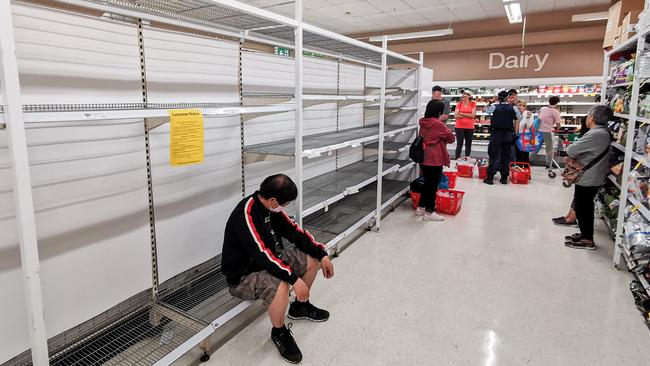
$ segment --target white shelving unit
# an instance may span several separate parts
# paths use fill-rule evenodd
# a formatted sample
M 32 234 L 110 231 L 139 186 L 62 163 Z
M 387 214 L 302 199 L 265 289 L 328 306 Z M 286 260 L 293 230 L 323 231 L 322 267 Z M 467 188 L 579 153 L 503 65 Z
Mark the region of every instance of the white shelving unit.
M 617 178 L 611 175 L 607 178 L 621 191 L 619 199 L 620 203 L 617 218 L 617 226 L 613 228 L 615 235 L 615 248 L 613 260 L 614 264 L 617 268 L 626 268 L 632 270 L 639 264 L 630 252 L 629 248 L 625 244 L 625 225 L 627 220 L 626 211 L 630 208 L 641 213 L 646 220 L 650 223 L 650 209 L 644 204 L 638 201 L 628 193 L 630 172 L 638 165 L 647 163 L 644 156 L 634 151 L 636 133 L 640 123 L 647 123 L 650 119 L 638 115 L 639 98 L 641 86 L 645 81 L 638 77 L 639 73 L 639 61 L 635 63 L 634 75 L 636 76 L 633 81 L 622 83 L 609 83 L 609 72 L 612 60 L 619 58 L 623 55 L 640 54 L 648 51 L 648 29 L 642 29 L 626 42 L 605 53 L 604 60 L 604 84 L 602 90 L 602 101 L 608 100 L 608 94 L 614 93 L 618 90 L 632 88 L 631 99 L 629 103 L 629 113 L 615 113 L 615 117 L 627 121 L 627 127 L 624 144 L 618 141 L 612 142 L 613 152 L 624 155 L 624 166 L 620 185 Z M 635 273 L 645 289 L 650 295 L 650 287 L 644 277 Z M 640 25 L 646 22 L 640 20 Z
M 5 293 L 9 299 L 0 320 L 4 327 L 0 357 L 1 365 L 169 365 L 194 348 L 206 349 L 207 338 L 251 305 L 230 297 L 220 266 L 220 254 L 215 256 L 227 215 L 241 197 L 252 192 L 264 176 L 281 171 L 290 174 L 300 189 L 294 209 L 297 221 L 307 228 L 335 254 L 352 234 L 365 227 L 379 229 L 382 215 L 407 192 L 415 166 L 405 155 L 417 129 L 424 89 L 422 55 L 417 60 L 389 51 L 386 38 L 381 48 L 302 22 L 303 0 L 296 0 L 293 19 L 233 0 L 164 1 L 62 0 L 42 5 L 0 2 L 0 39 L 2 102 L 0 117 L 0 177 L 11 177 L 12 185 L 0 178 L 0 229 L 10 233 L 0 240 L 0 248 L 20 245 L 20 261 L 14 271 L 0 270 L 0 285 L 22 278 L 25 284 Z M 168 167 L 170 109 L 197 109 L 204 115 L 206 155 L 203 165 L 179 168 Z M 117 275 L 104 265 L 118 255 L 126 269 Z M 272 54 L 274 46 L 291 49 L 291 57 Z M 75 300 L 76 314 L 62 312 L 70 298 Z M 31 326 L 14 321 L 25 311 Z M 80 262 L 92 264 L 79 272 L 75 272 Z M 14 203 L 16 210 L 5 210 L 4 202 Z M 86 44 L 93 39 L 86 51 L 74 46 Z M 69 253 L 87 255 L 84 262 Z M 86 139 L 80 142 L 74 134 L 82 132 Z M 73 58 L 76 70 L 67 70 Z M 2 153 L 5 143 L 11 154 Z M 19 301 L 24 290 L 26 303 Z M 41 42 L 35 53 L 34 42 Z

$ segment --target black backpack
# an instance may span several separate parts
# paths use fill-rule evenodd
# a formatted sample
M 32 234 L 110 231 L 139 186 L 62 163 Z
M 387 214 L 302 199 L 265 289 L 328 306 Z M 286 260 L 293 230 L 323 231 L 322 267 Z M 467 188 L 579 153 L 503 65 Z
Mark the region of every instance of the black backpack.
M 422 136 L 417 136 L 411 145 L 409 149 L 409 156 L 415 163 L 419 163 L 420 164 L 424 162 L 424 140 Z

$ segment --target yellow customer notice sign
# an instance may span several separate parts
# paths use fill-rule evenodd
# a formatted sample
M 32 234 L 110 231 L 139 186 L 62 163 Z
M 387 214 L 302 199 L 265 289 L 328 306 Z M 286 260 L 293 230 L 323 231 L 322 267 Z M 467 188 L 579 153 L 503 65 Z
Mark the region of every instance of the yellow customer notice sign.
M 201 163 L 204 159 L 204 130 L 202 113 L 198 110 L 170 110 L 170 166 L 181 166 Z

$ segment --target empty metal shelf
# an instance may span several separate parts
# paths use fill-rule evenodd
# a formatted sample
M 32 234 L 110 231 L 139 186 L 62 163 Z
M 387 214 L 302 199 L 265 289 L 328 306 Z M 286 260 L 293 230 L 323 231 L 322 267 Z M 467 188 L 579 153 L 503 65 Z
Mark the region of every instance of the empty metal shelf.
M 377 162 L 361 161 L 310 179 L 304 182 L 304 208 L 303 215 L 307 216 L 319 210 L 323 209 L 349 195 L 358 193 L 360 189 L 376 181 L 377 177 Z M 384 176 L 396 171 L 401 167 L 397 164 L 385 163 L 383 167 Z
M 415 166 L 416 163 L 411 160 L 405 159 L 384 159 L 384 163 L 393 165 L 397 165 L 398 167 L 395 172 L 402 172 L 410 169 Z
M 409 150 L 411 143 L 409 142 L 390 142 L 384 141 L 384 154 L 395 154 L 404 152 Z M 375 142 L 370 144 L 364 145 L 366 151 L 366 155 L 377 155 L 379 150 L 379 143 Z
M 182 315 L 155 304 L 151 300 L 150 291 L 146 291 L 112 308 L 106 312 L 74 328 L 50 339 L 48 343 L 50 354 L 50 366 L 128 365 L 152 365 L 206 327 L 205 326 Z M 27 366 L 32 364 L 30 350 L 3 364 L 7 366 Z
M 355 147 L 360 146 L 365 142 L 369 142 L 378 139 L 379 131 L 378 125 L 366 126 L 305 136 L 303 140 L 303 157 L 312 158 L 318 157 L 329 152 L 347 147 Z M 246 155 L 246 163 L 277 159 L 277 157 L 290 157 L 295 156 L 295 141 L 293 138 L 270 143 L 251 145 L 243 148 Z M 413 126 L 390 125 L 385 125 L 385 135 L 396 134 L 416 127 Z
M 334 246 L 338 242 L 371 220 L 375 214 L 376 202 L 377 184 L 373 183 L 364 188 L 359 194 L 349 196 L 335 203 L 329 207 L 328 211 L 315 213 L 304 218 L 304 227 L 312 232 L 316 240 L 327 243 L 329 247 Z M 386 205 L 391 203 L 409 188 L 409 182 L 403 181 L 383 179 L 382 194 L 382 202 Z
M 226 117 L 240 115 L 246 119 L 250 119 L 262 115 L 282 113 L 295 110 L 295 104 L 273 104 L 261 106 L 251 106 L 243 107 L 236 103 L 225 103 L 221 104 L 213 103 L 183 103 L 145 104 L 137 103 L 133 104 L 102 104 L 90 105 L 86 104 L 70 105 L 66 104 L 58 105 L 35 105 L 23 106 L 25 123 L 38 123 L 84 121 L 118 120 L 129 119 L 159 119 L 158 125 L 169 122 L 169 109 L 199 109 L 205 118 L 217 117 Z M 3 117 L 0 113 L 0 122 Z
M 50 365 L 57 366 L 115 365 L 152 365 L 164 358 L 169 358 L 170 354 L 188 343 L 196 344 L 196 335 L 201 334 L 207 337 L 217 328 L 216 320 L 243 302 L 234 298 L 228 292 L 225 277 L 220 270 L 220 256 L 216 257 L 173 278 L 160 285 L 160 301 L 156 303 L 152 301 L 150 290 L 141 293 L 110 309 L 106 312 L 74 328 L 50 339 L 48 343 L 50 351 Z M 2 365 L 5 366 L 32 366 L 30 351 L 28 351 Z
M 161 298 L 161 302 L 173 309 L 184 313 L 206 325 L 210 324 L 243 301 L 234 298 L 229 294 L 226 279 L 219 268 L 211 268 L 206 274 L 204 271 L 199 271 L 195 278 L 181 286 L 173 292 Z
M 119 0 L 87 0 L 90 7 L 94 3 L 107 3 L 116 8 L 111 10 L 118 14 L 121 8 L 127 11 L 134 11 L 139 14 L 121 12 L 125 15 L 139 16 L 143 14 L 145 18 L 154 18 L 143 13 L 148 13 L 161 18 L 153 20 L 164 22 L 164 18 L 174 21 L 186 21 L 188 26 L 201 25 L 203 30 L 210 27 L 215 31 L 234 37 L 246 35 L 246 39 L 263 40 L 274 43 L 293 45 L 295 40 L 294 28 L 295 20 L 290 18 L 245 4 L 239 5 L 229 3 L 221 5 L 219 1 L 200 0 L 174 1 L 150 0 L 131 0 L 127 1 Z M 377 65 L 381 64 L 382 48 L 366 44 L 358 40 L 348 38 L 309 24 L 303 23 L 303 44 L 308 51 L 326 53 L 332 55 L 340 55 L 362 62 L 371 62 Z M 418 61 L 388 50 L 387 55 L 387 64 L 412 63 Z M 243 5 L 245 10 L 239 10 Z
M 385 109 L 387 111 L 417 111 L 419 107 L 415 106 L 386 106 Z M 378 110 L 380 109 L 380 104 L 373 104 L 371 105 L 367 105 L 366 107 L 367 109 Z

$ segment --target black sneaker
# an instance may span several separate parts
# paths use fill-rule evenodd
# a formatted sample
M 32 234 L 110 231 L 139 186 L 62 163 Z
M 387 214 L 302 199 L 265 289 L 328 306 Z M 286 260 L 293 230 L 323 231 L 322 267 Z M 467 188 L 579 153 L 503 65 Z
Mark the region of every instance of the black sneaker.
M 295 364 L 299 364 L 302 360 L 302 354 L 295 341 L 290 331 L 292 324 L 290 323 L 288 327 L 284 327 L 279 330 L 275 328 L 272 331 L 271 336 L 271 340 L 278 350 L 282 358 L 288 362 Z
M 565 220 L 565 217 L 563 216 L 560 217 L 552 218 L 552 220 L 555 224 L 555 222 Z
M 316 322 L 326 322 L 329 318 L 329 312 L 318 308 L 313 305 L 309 302 L 303 303 L 295 301 L 289 306 L 288 318 L 296 320 L 310 320 Z
M 491 185 L 495 184 L 493 183 L 493 179 L 487 178 L 486 177 L 483 181 L 483 183 L 490 185 Z
M 565 242 L 565 246 L 575 249 L 591 250 L 595 250 L 596 248 L 595 244 L 593 241 L 589 242 L 585 240 L 581 239 L 576 241 L 570 240 L 569 240 Z
M 568 241 L 578 241 L 582 240 L 582 238 L 581 233 L 576 233 L 570 236 L 565 236 L 565 240 Z
M 500 179 L 500 183 L 504 185 L 507 185 L 508 183 L 508 177 L 504 177 Z

